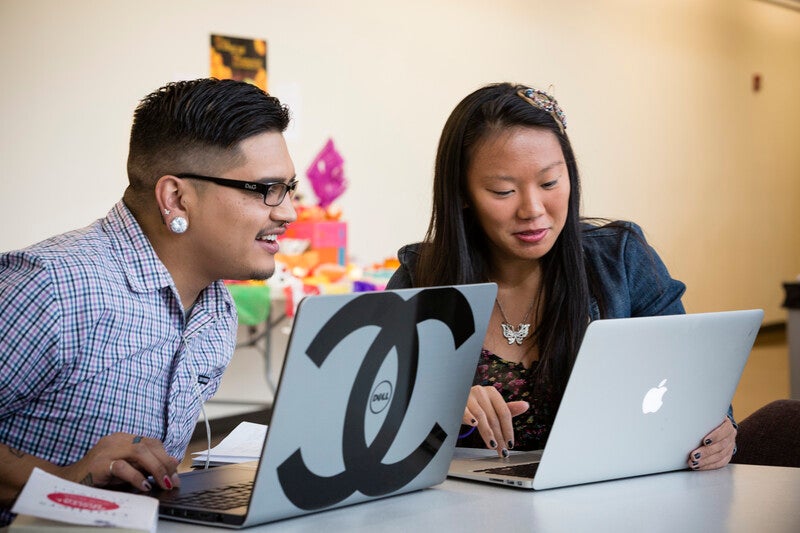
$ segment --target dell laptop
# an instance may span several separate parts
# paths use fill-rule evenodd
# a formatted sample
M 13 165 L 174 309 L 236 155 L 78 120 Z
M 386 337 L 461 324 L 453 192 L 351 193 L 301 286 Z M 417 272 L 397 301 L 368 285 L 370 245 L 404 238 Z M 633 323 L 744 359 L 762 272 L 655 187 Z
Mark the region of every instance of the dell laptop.
M 449 472 L 450 476 L 538 490 L 669 471 L 687 468 L 688 454 L 700 445 L 703 438 L 724 420 L 763 318 L 762 309 L 725 312 L 598 320 L 588 326 L 544 450 L 528 452 L 512 452 L 508 458 L 499 458 L 493 450 L 457 448 Z
M 245 527 L 426 488 L 442 482 L 446 477 L 497 289 L 494 283 L 305 297 L 296 313 L 260 461 L 182 473 L 180 489 L 159 493 L 161 518 L 234 528 Z

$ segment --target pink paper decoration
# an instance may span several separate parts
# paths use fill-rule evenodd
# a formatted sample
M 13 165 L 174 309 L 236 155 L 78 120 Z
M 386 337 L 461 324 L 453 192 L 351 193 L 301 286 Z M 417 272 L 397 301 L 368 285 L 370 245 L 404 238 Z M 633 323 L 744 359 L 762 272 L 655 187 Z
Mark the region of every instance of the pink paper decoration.
M 347 189 L 347 182 L 344 175 L 343 159 L 335 147 L 333 142 L 330 138 L 307 169 L 306 174 L 319 201 L 319 206 L 323 208 L 327 207 Z

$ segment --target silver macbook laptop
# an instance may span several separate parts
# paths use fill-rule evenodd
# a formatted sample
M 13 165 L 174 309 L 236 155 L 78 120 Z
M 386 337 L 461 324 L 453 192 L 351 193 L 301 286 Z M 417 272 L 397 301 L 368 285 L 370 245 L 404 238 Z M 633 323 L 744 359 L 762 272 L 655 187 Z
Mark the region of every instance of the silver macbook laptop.
M 162 518 L 231 527 L 244 527 L 420 489 L 441 483 L 446 477 L 496 292 L 496 284 L 473 285 L 306 297 L 298 306 L 261 458 L 256 464 L 232 465 L 181 474 L 181 489 L 158 494 Z
M 763 318 L 763 310 L 738 311 L 637 318 L 597 320 L 588 326 L 545 448 L 534 452 L 512 452 L 509 458 L 499 458 L 494 450 L 457 448 L 449 470 L 450 476 L 538 490 L 687 468 L 688 453 L 701 444 L 702 438 L 724 420 Z

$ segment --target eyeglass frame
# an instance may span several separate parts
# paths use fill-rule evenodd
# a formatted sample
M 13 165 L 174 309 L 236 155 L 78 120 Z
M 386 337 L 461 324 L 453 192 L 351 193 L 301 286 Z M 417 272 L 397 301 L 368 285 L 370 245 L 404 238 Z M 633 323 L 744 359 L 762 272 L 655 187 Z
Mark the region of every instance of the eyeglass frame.
M 221 186 L 256 192 L 261 194 L 265 205 L 271 207 L 276 207 L 282 204 L 287 194 L 292 198 L 298 184 L 298 180 L 294 178 L 287 183 L 283 182 L 272 182 L 264 183 L 236 180 L 195 174 L 191 173 L 176 173 L 175 176 L 182 179 L 194 179 L 211 182 Z M 273 204 L 267 202 L 267 196 L 272 188 L 277 186 L 285 189 L 278 202 Z

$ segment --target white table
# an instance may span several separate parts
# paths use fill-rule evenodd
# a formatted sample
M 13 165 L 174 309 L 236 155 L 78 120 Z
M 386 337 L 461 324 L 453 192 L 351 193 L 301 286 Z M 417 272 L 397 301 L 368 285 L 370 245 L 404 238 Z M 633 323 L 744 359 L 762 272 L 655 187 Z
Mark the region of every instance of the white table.
M 340 531 L 373 533 L 394 532 L 414 532 L 433 533 L 479 531 L 489 533 L 532 531 L 537 533 L 594 531 L 599 532 L 689 532 L 800 533 L 800 469 L 743 465 L 730 465 L 722 470 L 703 472 L 684 471 L 536 492 L 448 479 L 442 484 L 429 489 L 254 527 L 246 530 L 252 532 L 266 531 L 327 533 Z M 195 525 L 161 520 L 157 531 L 164 533 L 214 530 Z

